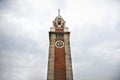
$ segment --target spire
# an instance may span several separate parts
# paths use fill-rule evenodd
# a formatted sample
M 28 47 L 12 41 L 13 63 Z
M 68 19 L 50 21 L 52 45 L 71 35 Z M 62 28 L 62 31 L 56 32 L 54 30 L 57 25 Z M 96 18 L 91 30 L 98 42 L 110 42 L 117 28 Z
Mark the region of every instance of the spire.
M 61 27 L 62 29 L 65 25 L 65 22 L 61 15 L 60 14 L 60 9 L 58 9 L 58 16 L 54 19 L 53 24 L 55 27 L 59 27 L 60 28 Z
M 58 9 L 58 14 L 60 17 L 60 9 Z
M 55 30 L 59 29 L 63 31 L 68 31 L 68 29 L 65 25 L 65 21 L 64 20 L 60 14 L 60 9 L 58 9 L 58 14 L 55 18 L 53 22 L 53 27 L 51 27 L 51 31 L 57 31 Z

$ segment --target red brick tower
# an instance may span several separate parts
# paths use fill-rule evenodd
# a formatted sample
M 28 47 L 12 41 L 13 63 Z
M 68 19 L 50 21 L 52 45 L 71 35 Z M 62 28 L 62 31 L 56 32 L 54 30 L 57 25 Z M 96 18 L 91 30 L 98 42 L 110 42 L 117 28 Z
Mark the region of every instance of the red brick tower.
M 65 26 L 65 22 L 63 18 L 60 15 L 60 9 L 58 12 L 58 15 L 53 22 L 53 27 L 50 28 L 49 37 L 50 44 L 49 45 L 49 54 L 48 65 L 48 69 L 47 80 L 73 80 L 72 65 L 71 58 L 70 43 L 69 39 L 70 37 L 70 32 L 69 32 L 67 27 Z

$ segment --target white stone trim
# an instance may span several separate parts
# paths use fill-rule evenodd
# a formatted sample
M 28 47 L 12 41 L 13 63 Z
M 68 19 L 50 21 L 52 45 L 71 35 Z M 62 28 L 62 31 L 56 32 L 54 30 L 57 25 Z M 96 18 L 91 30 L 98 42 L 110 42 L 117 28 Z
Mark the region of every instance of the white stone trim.
M 55 36 L 56 38 L 55 34 L 50 34 L 49 38 L 50 37 L 49 53 L 48 64 L 48 71 L 47 76 L 47 80 L 54 80 L 54 58 L 55 48 L 54 43 L 55 45 Z
M 70 46 L 69 38 L 69 34 L 65 34 L 64 36 L 65 48 L 65 53 L 66 67 L 66 80 L 73 80 L 73 76 L 72 67 L 71 55 Z

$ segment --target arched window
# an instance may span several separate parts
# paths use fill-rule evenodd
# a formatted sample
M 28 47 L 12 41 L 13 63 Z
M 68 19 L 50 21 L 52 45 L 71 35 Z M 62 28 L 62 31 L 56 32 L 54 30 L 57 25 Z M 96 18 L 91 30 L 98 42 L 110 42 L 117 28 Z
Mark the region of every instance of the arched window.
M 60 33 L 58 34 L 56 34 L 56 39 L 63 39 L 64 38 L 64 34 Z

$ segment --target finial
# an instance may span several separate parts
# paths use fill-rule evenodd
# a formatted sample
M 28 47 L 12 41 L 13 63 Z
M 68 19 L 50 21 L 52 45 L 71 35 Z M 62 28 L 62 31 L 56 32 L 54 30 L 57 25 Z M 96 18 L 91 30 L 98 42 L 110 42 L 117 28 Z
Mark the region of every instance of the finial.
M 58 15 L 60 15 L 60 9 L 58 9 Z

